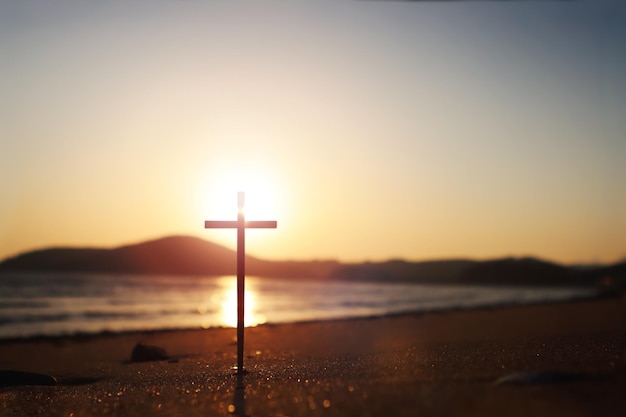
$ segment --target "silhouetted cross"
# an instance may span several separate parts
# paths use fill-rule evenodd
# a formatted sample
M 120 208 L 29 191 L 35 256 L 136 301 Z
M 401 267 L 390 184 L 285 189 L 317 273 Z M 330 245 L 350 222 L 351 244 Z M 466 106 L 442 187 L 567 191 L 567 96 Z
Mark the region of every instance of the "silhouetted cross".
M 244 192 L 238 192 L 238 216 L 236 221 L 205 221 L 205 228 L 237 228 L 237 354 L 238 358 L 237 365 L 237 373 L 244 373 L 243 361 L 244 349 L 244 304 L 245 282 L 245 228 L 277 228 L 277 221 L 246 221 L 244 213 Z

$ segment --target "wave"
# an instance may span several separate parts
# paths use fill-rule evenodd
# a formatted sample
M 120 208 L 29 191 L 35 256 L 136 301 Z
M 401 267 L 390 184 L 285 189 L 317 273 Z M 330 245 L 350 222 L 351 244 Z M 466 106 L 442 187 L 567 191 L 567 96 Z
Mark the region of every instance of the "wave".
M 236 314 L 236 277 L 226 277 L 205 279 L 197 278 L 193 286 L 188 278 L 183 277 L 179 280 L 175 277 L 159 278 L 127 276 L 122 277 L 83 275 L 76 274 L 70 277 L 38 275 L 29 279 L 9 280 L 0 283 L 0 338 L 63 334 L 78 332 L 120 331 L 142 329 L 228 327 Z M 425 312 L 500 305 L 562 300 L 593 296 L 593 290 L 577 288 L 548 289 L 544 288 L 461 287 L 428 285 L 347 282 L 323 282 L 247 277 L 246 314 L 251 323 L 280 323 L 378 316 L 408 312 Z

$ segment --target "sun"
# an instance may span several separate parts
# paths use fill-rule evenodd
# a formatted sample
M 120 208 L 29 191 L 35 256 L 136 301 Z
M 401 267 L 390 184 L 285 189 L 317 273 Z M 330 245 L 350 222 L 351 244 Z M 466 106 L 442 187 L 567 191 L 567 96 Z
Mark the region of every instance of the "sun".
M 238 203 L 237 192 L 245 192 L 245 201 L 244 212 L 247 220 L 275 220 L 278 214 L 279 198 L 276 179 L 272 176 L 266 167 L 252 167 L 248 166 L 242 169 L 224 168 L 211 170 L 202 184 L 199 191 L 200 209 L 204 217 L 208 219 L 225 220 L 235 220 L 237 216 Z

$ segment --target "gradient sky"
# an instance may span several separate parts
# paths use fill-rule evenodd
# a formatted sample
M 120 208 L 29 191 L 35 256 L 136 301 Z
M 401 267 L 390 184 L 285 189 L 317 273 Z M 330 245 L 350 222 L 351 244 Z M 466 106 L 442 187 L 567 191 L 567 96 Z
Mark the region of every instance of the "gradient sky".
M 193 235 L 235 248 L 235 231 L 204 230 L 204 220 L 235 219 L 237 190 L 247 191 L 248 219 L 278 219 L 278 229 L 248 231 L 248 252 L 271 259 L 335 258 L 346 261 L 405 259 L 478 258 L 533 255 L 565 263 L 617 261 L 626 257 L 626 1 L 420 3 L 359 1 L 106 1 L 0 1 L 0 258 L 45 246 L 115 246 L 173 234 Z

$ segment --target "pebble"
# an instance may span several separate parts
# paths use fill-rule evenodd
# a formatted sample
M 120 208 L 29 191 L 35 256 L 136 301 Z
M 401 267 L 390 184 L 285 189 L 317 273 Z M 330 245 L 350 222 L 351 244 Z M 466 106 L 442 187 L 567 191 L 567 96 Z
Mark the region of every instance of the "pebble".
M 39 385 L 51 386 L 57 384 L 57 379 L 50 375 L 39 373 L 11 370 L 0 370 L 0 387 L 18 386 Z
M 170 357 L 165 350 L 157 346 L 145 345 L 139 342 L 133 349 L 131 353 L 131 362 L 159 361 L 165 360 L 169 360 Z

